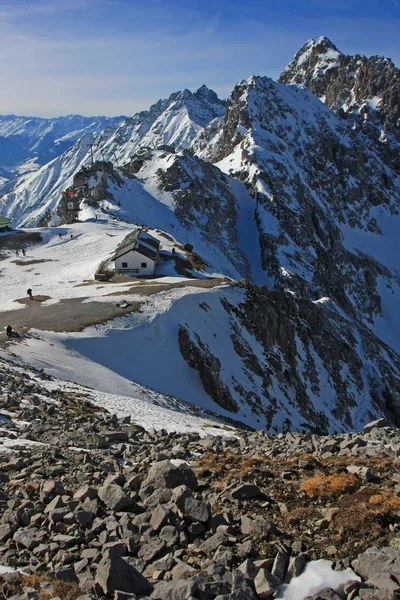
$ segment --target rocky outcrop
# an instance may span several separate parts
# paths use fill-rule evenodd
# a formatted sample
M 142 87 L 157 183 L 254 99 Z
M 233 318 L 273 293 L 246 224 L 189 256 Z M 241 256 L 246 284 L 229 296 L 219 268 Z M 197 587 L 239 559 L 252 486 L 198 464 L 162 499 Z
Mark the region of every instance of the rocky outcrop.
M 235 411 L 236 417 L 251 425 L 255 423 L 271 431 L 301 430 L 304 426 L 320 433 L 346 430 L 377 416 L 385 416 L 393 425 L 399 425 L 400 363 L 399 356 L 373 335 L 367 327 L 348 317 L 328 298 L 316 302 L 286 290 L 270 290 L 248 283 L 243 283 L 218 293 L 220 307 L 210 303 L 206 312 L 202 304 L 180 328 L 178 338 L 180 350 L 188 365 L 198 372 L 205 389 L 212 399 L 225 409 Z
M 400 71 L 390 59 L 379 56 L 364 57 L 359 55 L 351 56 L 342 54 L 327 37 L 322 37 L 316 40 L 310 40 L 302 47 L 279 77 L 279 81 L 285 84 L 293 84 L 307 88 L 353 127 L 369 137 L 382 159 L 398 173 L 400 169 L 399 151 L 400 147 Z
M 372 104 L 373 108 L 383 121 L 400 126 L 400 71 L 390 59 L 379 56 L 364 57 L 359 55 L 351 56 L 342 54 L 328 38 L 321 37 L 316 40 L 309 40 L 298 52 L 279 77 L 280 82 L 286 84 L 294 84 L 310 89 L 313 94 L 324 99 L 327 106 L 334 109 L 344 108 L 346 112 L 359 111 L 362 105 L 366 104 L 369 99 L 377 99 Z
M 182 355 L 190 367 L 198 371 L 205 390 L 216 403 L 223 408 L 234 413 L 238 411 L 238 407 L 229 390 L 220 379 L 221 364 L 220 360 L 211 354 L 209 350 L 197 335 L 196 343 L 193 342 L 187 329 L 181 326 L 179 330 L 178 339 L 180 350 Z
M 383 304 L 379 288 L 382 281 L 397 295 L 399 279 L 396 262 L 390 258 L 383 264 L 374 246 L 356 242 L 371 234 L 371 239 L 384 240 L 384 224 L 399 213 L 400 195 L 396 173 L 388 168 L 365 140 L 347 124 L 326 109 L 306 90 L 283 87 L 266 78 L 253 77 L 237 86 L 228 101 L 223 132 L 215 160 L 231 158 L 236 167 L 228 172 L 245 182 L 256 201 L 255 218 L 258 226 L 263 268 L 268 276 L 270 287 L 290 289 L 313 300 L 329 296 L 347 313 L 372 327 L 375 321 L 392 309 Z

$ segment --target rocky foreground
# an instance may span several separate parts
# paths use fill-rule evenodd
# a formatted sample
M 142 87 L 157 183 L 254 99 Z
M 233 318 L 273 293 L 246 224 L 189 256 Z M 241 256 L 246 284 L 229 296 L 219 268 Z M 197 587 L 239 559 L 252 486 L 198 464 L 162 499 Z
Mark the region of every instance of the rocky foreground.
M 337 572 L 351 566 L 361 581 L 347 581 L 343 592 L 321 591 L 313 600 L 362 599 L 388 600 L 400 597 L 400 430 L 386 426 L 384 419 L 367 425 L 361 433 L 319 436 L 309 432 L 272 435 L 261 432 L 238 432 L 236 438 L 201 437 L 197 434 L 169 434 L 165 431 L 146 431 L 139 426 L 98 409 L 87 398 L 44 386 L 39 374 L 1 370 L 2 395 L 0 402 L 0 438 L 14 439 L 15 446 L 0 454 L 0 565 L 21 569 L 1 575 L 0 599 L 31 600 L 151 599 L 156 600 L 254 600 L 274 597 L 280 585 L 303 573 L 309 561 L 327 557 Z

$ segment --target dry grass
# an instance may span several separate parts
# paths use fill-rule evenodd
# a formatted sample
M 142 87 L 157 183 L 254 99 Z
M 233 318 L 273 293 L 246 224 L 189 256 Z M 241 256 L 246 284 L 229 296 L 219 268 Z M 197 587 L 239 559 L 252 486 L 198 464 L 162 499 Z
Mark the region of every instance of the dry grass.
M 39 491 L 39 487 L 33 483 L 32 482 L 28 482 L 24 484 L 23 484 L 22 488 L 25 490 L 29 498 L 32 499 L 36 497 Z
M 354 475 L 342 472 L 342 473 L 327 476 L 320 473 L 311 478 L 305 479 L 302 482 L 300 486 L 300 491 L 306 493 L 309 498 L 325 498 L 342 494 L 352 491 L 358 486 L 358 478 Z
M 371 510 L 377 511 L 382 514 L 382 513 L 386 513 L 389 511 L 400 511 L 400 499 L 398 496 L 394 496 L 389 490 L 383 490 L 381 493 L 375 494 L 370 497 L 368 503 Z
M 245 480 L 263 479 L 272 475 L 269 469 L 270 461 L 262 457 L 255 457 L 244 455 L 235 455 L 228 450 L 219 454 L 209 453 L 204 454 L 194 465 L 195 472 L 201 476 L 211 478 L 211 487 L 218 492 L 231 482 L 235 480 Z
M 307 507 L 299 507 L 291 511 L 287 516 L 287 521 L 292 524 L 305 522 L 308 524 L 310 520 L 319 516 L 320 516 L 315 508 Z
M 6 599 L 7 598 L 16 594 L 23 594 L 23 587 L 31 587 L 36 589 L 39 596 L 39 600 L 48 600 L 50 596 L 48 592 L 41 588 L 41 583 L 51 583 L 54 590 L 51 595 L 53 597 L 58 597 L 64 600 L 74 600 L 82 594 L 77 584 L 73 583 L 69 583 L 57 580 L 49 579 L 48 575 L 44 574 L 34 574 L 25 576 L 18 582 L 7 583 L 3 582 L 1 591 Z

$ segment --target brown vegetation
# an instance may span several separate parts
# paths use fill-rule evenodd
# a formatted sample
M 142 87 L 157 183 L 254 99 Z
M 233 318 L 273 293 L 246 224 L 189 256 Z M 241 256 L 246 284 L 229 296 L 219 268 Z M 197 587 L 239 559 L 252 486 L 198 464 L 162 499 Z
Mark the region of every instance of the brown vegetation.
M 23 575 L 19 581 L 13 581 L 9 583 L 3 582 L 1 587 L 0 598 L 8 598 L 16 594 L 23 594 L 24 588 L 29 587 L 34 588 L 38 593 L 38 600 L 48 600 L 50 596 L 48 591 L 46 590 L 46 586 L 42 586 L 41 584 L 48 584 L 52 586 L 51 596 L 60 598 L 63 600 L 74 600 L 82 594 L 77 584 L 65 582 L 53 579 L 49 579 L 48 575 L 42 574 L 35 574 L 31 575 Z
M 309 498 L 325 498 L 345 493 L 354 489 L 358 485 L 358 480 L 356 476 L 343 472 L 341 473 L 328 476 L 319 473 L 312 478 L 304 479 L 301 484 L 299 490 L 306 493 Z

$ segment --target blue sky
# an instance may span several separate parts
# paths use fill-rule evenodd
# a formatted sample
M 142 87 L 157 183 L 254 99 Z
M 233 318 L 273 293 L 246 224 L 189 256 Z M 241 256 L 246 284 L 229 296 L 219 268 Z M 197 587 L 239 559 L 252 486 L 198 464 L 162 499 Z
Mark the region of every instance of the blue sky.
M 131 115 L 173 92 L 184 88 L 195 89 L 204 83 L 225 98 L 238 80 L 256 74 L 276 78 L 295 53 L 308 39 L 326 35 L 346 54 L 386 55 L 400 66 L 400 0 L 242 0 L 0 0 L 0 48 L 2 60 L 2 92 L 0 96 L 0 114 L 12 113 L 25 115 L 52 116 L 74 113 L 89 115 Z

